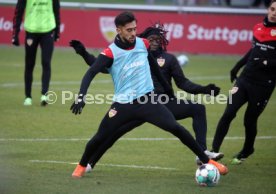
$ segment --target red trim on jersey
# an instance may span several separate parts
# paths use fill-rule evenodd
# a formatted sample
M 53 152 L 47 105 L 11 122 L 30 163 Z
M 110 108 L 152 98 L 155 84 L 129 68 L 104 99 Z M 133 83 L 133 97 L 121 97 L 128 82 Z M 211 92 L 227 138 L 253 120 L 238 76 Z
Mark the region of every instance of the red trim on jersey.
M 253 29 L 253 33 L 255 38 L 259 41 L 262 42 L 271 41 L 275 41 L 276 39 L 276 27 L 267 27 L 262 24 L 264 23 L 260 23 L 256 25 L 255 25 Z
M 142 39 L 147 49 L 149 49 L 150 45 L 148 40 L 143 38 Z
M 108 57 L 113 59 L 113 57 L 114 59 L 113 54 L 110 48 L 107 48 L 100 53 Z
M 105 49 L 100 53 L 108 57 L 113 59 L 114 57 L 111 49 L 109 48 L 107 48 Z M 148 40 L 143 38 L 142 39 L 144 43 L 146 48 L 148 49 L 150 45 Z M 132 47 L 128 49 L 126 50 L 130 50 L 134 48 L 135 47 Z

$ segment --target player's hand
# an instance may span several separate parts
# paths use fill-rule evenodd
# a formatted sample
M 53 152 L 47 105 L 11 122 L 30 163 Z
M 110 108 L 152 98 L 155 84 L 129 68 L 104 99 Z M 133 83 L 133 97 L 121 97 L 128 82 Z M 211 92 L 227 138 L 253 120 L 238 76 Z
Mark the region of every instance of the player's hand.
M 60 34 L 57 32 L 55 32 L 54 35 L 54 40 L 55 42 L 59 41 L 60 37 Z
M 85 46 L 78 40 L 71 40 L 69 43 L 70 46 L 73 47 L 76 53 L 82 56 L 86 51 Z
M 53 32 L 52 36 L 53 36 L 55 42 L 59 41 L 60 37 L 60 33 L 59 28 L 58 26 Z
M 210 84 L 204 87 L 204 93 L 207 94 L 211 95 L 212 96 L 217 96 L 220 92 L 220 88 L 218 87 L 214 84 Z
M 233 84 L 234 80 L 238 79 L 237 78 L 238 70 L 234 68 L 230 71 L 230 79 Z
M 19 38 L 18 35 L 16 35 L 12 37 L 12 44 L 16 46 L 20 46 Z
M 70 109 L 72 112 L 73 113 L 77 115 L 77 114 L 81 114 L 83 107 L 84 109 L 85 103 L 84 96 L 81 94 L 79 94 L 78 98 L 74 101 L 70 108 Z

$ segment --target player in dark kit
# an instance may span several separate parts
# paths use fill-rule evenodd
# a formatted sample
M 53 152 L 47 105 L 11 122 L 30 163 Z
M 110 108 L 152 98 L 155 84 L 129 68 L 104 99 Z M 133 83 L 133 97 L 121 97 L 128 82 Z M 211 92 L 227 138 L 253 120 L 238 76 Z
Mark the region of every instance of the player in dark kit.
M 265 108 L 270 98 L 275 87 L 276 73 L 276 1 L 272 0 L 268 10 L 268 14 L 263 21 L 263 22 L 256 25 L 253 30 L 253 35 L 252 47 L 248 52 L 234 67 L 230 73 L 232 83 L 235 79 L 237 81 L 231 91 L 232 99 L 232 103 L 228 103 L 224 113 L 218 123 L 212 146 L 214 151 L 219 151 L 224 138 L 228 132 L 231 121 L 235 118 L 237 111 L 246 103 L 248 103 L 244 117 L 245 135 L 245 139 L 243 147 L 239 153 L 235 155 L 232 161 L 232 164 L 239 164 L 254 152 L 254 144 L 257 133 L 257 122 L 259 117 Z M 245 67 L 239 77 L 236 76 L 238 72 L 243 65 Z
M 172 78 L 178 87 L 183 90 L 190 93 L 197 94 L 202 93 L 217 96 L 220 89 L 213 84 L 211 84 L 204 86 L 199 85 L 192 82 L 185 77 L 181 68 L 175 56 L 166 52 L 166 47 L 168 44 L 166 37 L 167 32 L 162 25 L 158 24 L 148 28 L 138 36 L 142 38 L 148 38 L 150 45 L 150 51 L 153 55 L 160 68 L 162 73 L 172 88 Z M 183 119 L 191 117 L 193 120 L 193 128 L 196 136 L 196 140 L 209 158 L 215 160 L 221 159 L 224 155 L 220 153 L 211 152 L 207 150 L 206 140 L 207 126 L 205 106 L 201 104 L 198 104 L 189 100 L 182 100 L 175 98 L 166 98 L 169 100 L 166 102 L 164 97 L 164 104 L 172 113 L 177 120 Z M 107 150 L 109 148 L 113 145 L 116 140 L 126 133 L 132 130 L 133 128 L 143 124 L 143 120 L 126 124 L 118 130 L 115 135 L 109 138 L 109 140 L 104 143 L 91 158 L 90 163 L 92 168 Z M 95 57 L 87 52 L 84 46 L 80 41 L 73 40 L 69 43 L 75 50 L 79 54 L 83 57 L 87 64 L 90 65 L 95 61 Z M 164 89 L 153 74 L 152 76 L 154 84 L 154 89 L 155 93 L 159 94 L 162 101 L 162 96 L 164 96 Z M 91 169 L 88 165 L 87 172 Z M 196 160 L 199 164 L 200 161 Z
M 153 84 L 150 73 L 150 68 L 165 88 L 165 92 L 172 96 L 172 90 L 163 78 L 153 57 L 147 50 L 149 44 L 147 40 L 136 37 L 136 19 L 131 12 L 124 12 L 115 17 L 115 22 L 117 34 L 114 42 L 100 54 L 94 64 L 89 68 L 82 81 L 78 99 L 72 104 L 71 109 L 73 113 L 77 114 L 81 113 L 85 103 L 85 96 L 90 83 L 97 73 L 107 68 L 113 80 L 115 93 L 111 107 L 103 119 L 97 132 L 94 136 L 87 144 L 85 150 L 79 163 L 71 176 L 78 179 L 84 175 L 87 164 L 92 156 L 103 143 L 117 131 L 120 127 L 129 122 L 139 120 L 151 123 L 171 133 L 180 139 L 182 143 L 189 147 L 200 159 L 204 163 L 212 163 L 218 168 L 221 174 L 226 174 L 228 171 L 227 167 L 208 158 L 208 157 L 186 129 L 177 123 L 171 113 L 155 99 L 157 98 L 152 99 Z
M 47 93 L 49 88 L 51 73 L 51 61 L 52 55 L 54 48 L 54 41 L 57 41 L 59 38 L 60 16 L 60 7 L 59 0 L 52 0 L 44 1 L 44 3 L 40 0 L 18 0 L 14 14 L 13 25 L 12 44 L 16 46 L 20 46 L 19 37 L 20 27 L 22 20 L 24 12 L 25 12 L 24 21 L 24 28 L 26 32 L 25 41 L 25 71 L 24 75 L 25 85 L 25 96 L 24 105 L 28 106 L 32 104 L 32 98 L 31 94 L 33 77 L 33 72 L 35 64 L 37 49 L 40 44 L 41 49 L 42 67 L 42 84 L 41 97 L 40 101 L 42 106 L 47 105 Z

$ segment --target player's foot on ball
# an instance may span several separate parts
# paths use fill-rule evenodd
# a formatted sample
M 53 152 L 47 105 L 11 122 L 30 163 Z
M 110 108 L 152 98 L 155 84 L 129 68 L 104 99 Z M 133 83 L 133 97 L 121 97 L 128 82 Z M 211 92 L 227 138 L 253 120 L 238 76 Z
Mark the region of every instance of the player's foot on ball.
M 72 177 L 75 178 L 79 178 L 83 177 L 83 176 L 85 173 L 86 167 L 84 167 L 79 164 L 78 164 L 73 173 L 72 172 Z
M 215 152 L 206 150 L 204 152 L 209 158 L 210 159 L 217 161 L 223 158 L 224 156 L 224 154 L 219 152 Z
M 92 172 L 92 168 L 90 164 L 88 163 L 86 168 L 85 171 L 87 173 L 88 173 Z
M 226 175 L 228 172 L 228 168 L 224 165 L 220 163 L 210 159 L 208 163 L 213 165 L 216 166 L 219 171 L 221 175 Z
M 32 98 L 29 98 L 29 97 L 25 99 L 23 105 L 26 106 L 31 106 L 32 104 Z
M 204 153 L 209 157 L 207 158 L 211 159 L 215 161 L 217 161 L 223 158 L 224 156 L 224 154 L 222 153 L 216 152 L 205 150 Z M 197 155 L 195 160 L 197 165 L 200 166 L 203 164 Z
M 46 95 L 42 95 L 40 100 L 41 102 L 41 106 L 46 106 L 48 104 L 47 101 L 48 99 Z

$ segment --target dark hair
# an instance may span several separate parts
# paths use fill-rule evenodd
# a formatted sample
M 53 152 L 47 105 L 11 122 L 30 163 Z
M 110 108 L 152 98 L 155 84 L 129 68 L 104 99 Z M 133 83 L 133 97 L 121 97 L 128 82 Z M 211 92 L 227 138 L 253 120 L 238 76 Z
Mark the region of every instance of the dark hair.
M 148 38 L 151 35 L 156 35 L 160 36 L 161 40 L 161 46 L 164 51 L 166 51 L 166 46 L 167 46 L 169 42 L 166 38 L 166 35 L 168 31 L 166 29 L 165 31 L 164 25 L 158 22 L 151 26 L 145 29 L 142 33 L 138 34 L 138 37 L 144 38 Z
M 126 11 L 124 12 L 123 12 L 116 16 L 115 21 L 114 19 L 115 25 L 116 27 L 123 26 L 124 26 L 128 23 L 130 23 L 134 21 L 138 21 L 137 20 L 133 14 L 134 13 Z
M 276 3 L 276 0 L 271 0 L 270 5 L 269 3 L 269 8 L 275 1 Z

